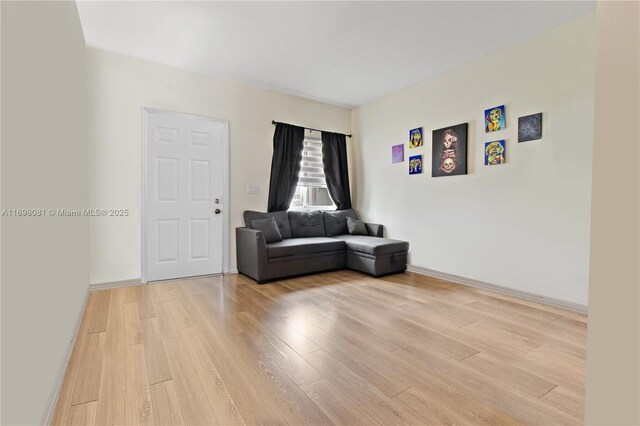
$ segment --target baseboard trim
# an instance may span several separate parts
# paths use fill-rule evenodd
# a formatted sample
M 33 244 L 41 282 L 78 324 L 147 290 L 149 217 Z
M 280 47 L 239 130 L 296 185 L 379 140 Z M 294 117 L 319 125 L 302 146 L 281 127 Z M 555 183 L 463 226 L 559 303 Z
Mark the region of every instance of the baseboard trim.
M 141 285 L 142 283 L 140 278 L 118 281 L 98 283 L 90 284 L 89 289 L 91 291 L 111 289 Z
M 89 289 L 91 291 L 111 289 L 127 287 L 142 285 L 145 285 L 149 283 L 142 283 L 140 278 L 118 281 L 100 283 L 90 284 Z M 238 269 L 231 269 L 221 274 L 216 274 L 200 276 L 201 277 L 228 275 L 238 274 Z M 174 280 L 181 278 L 174 278 L 176 279 L 163 280 L 157 281 L 160 282 Z M 195 278 L 193 277 L 184 277 L 187 278 Z
M 433 270 L 413 265 L 407 265 L 407 271 L 444 280 L 463 285 L 491 291 L 501 294 L 515 297 L 530 301 L 568 310 L 586 315 L 588 314 L 588 306 L 528 292 L 485 282 L 473 279 Z
M 48 399 L 41 419 L 40 424 L 44 425 L 48 425 L 51 423 L 54 412 L 63 384 L 67 369 L 80 328 L 82 320 L 88 301 L 90 289 L 88 287 L 76 322 L 74 333 L 69 343 L 54 383 L 54 386 Z

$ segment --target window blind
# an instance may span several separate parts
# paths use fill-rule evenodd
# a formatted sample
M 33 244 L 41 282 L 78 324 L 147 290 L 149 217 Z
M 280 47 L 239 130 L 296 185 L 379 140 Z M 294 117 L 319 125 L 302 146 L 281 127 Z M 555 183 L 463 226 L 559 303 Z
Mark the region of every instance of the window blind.
M 302 162 L 298 182 L 298 186 L 311 187 L 326 187 L 326 183 L 323 166 L 322 155 L 322 142 L 319 140 L 305 139 L 303 143 Z

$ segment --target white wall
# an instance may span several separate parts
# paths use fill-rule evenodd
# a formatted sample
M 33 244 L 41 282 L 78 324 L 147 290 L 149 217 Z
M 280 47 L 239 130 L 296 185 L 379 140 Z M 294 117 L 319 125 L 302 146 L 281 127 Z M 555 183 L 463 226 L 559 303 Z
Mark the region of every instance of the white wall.
M 352 188 L 355 205 L 368 220 L 385 224 L 389 237 L 409 240 L 411 244 L 409 261 L 412 265 L 583 305 L 587 305 L 591 174 L 593 132 L 595 14 L 591 14 L 497 53 L 472 62 L 441 75 L 354 109 L 352 116 L 354 167 Z M 468 175 L 431 178 L 431 130 L 462 123 L 469 122 Z M 517 139 L 517 116 L 543 112 L 543 140 L 518 144 Z M 506 104 L 507 130 L 485 135 L 482 112 L 489 107 Z M 507 165 L 483 166 L 484 141 L 507 139 Z M 408 130 L 423 125 L 426 138 L 425 147 L 408 150 Z M 408 155 L 422 154 L 426 164 L 422 175 L 408 176 Z M 405 142 L 405 163 L 391 164 L 391 145 Z
M 37 208 L 86 208 L 88 204 L 87 170 L 85 45 L 75 2 L 1 2 L 2 24 L 2 118 L 2 209 Z M 88 289 L 88 221 L 81 217 L 4 217 L 2 221 L 2 410 L 1 423 L 6 425 L 37 424 L 45 420 L 43 412 L 52 407 L 57 381 L 62 378 L 64 363 Z
M 587 359 L 586 425 L 636 425 L 640 424 L 640 273 L 638 265 L 640 257 L 640 173 L 638 167 L 640 156 L 640 40 L 640 2 L 600 1 L 598 5 L 594 148 L 589 299 L 589 315 Z M 623 129 L 624 137 L 611 139 L 615 133 L 614 129 Z M 611 167 L 613 159 L 618 167 Z
M 98 283 L 139 278 L 141 273 L 141 218 L 140 214 L 141 162 L 141 106 L 208 116 L 230 120 L 230 257 L 231 269 L 235 268 L 235 253 L 234 228 L 242 225 L 241 212 L 246 209 L 266 210 L 272 150 L 273 120 L 347 133 L 350 133 L 350 110 L 267 90 L 213 78 L 153 62 L 95 49 L 88 49 L 90 136 L 89 163 L 91 206 L 95 208 L 128 208 L 133 213 L 127 218 L 92 218 L 90 223 L 91 283 Z M 246 185 L 259 185 L 261 192 L 259 196 L 246 194 Z

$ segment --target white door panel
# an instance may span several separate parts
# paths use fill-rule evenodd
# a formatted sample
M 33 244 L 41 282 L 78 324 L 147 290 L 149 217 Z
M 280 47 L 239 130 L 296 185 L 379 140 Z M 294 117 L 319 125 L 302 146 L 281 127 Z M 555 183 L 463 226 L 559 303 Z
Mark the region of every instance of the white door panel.
M 146 277 L 147 281 L 221 273 L 223 254 L 223 214 L 214 214 L 216 209 L 224 210 L 223 195 L 225 170 L 224 147 L 227 134 L 225 122 L 185 114 L 154 112 L 148 111 L 146 117 L 146 236 Z

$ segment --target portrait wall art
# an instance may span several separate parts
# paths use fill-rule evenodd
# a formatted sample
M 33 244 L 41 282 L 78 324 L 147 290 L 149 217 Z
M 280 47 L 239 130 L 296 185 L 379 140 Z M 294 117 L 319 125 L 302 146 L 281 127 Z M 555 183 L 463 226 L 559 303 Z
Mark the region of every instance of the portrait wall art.
M 541 139 L 542 135 L 542 113 L 539 113 L 530 115 L 527 116 L 519 117 L 518 122 L 518 142 L 524 142 Z
M 422 155 L 415 155 L 417 156 L 413 156 L 409 157 L 409 173 L 410 175 L 417 174 L 421 174 L 422 172 Z
M 409 148 L 415 148 L 423 146 L 423 131 L 421 127 L 410 130 L 409 135 Z
M 502 130 L 506 128 L 505 105 L 496 107 L 485 110 L 485 130 L 487 133 L 490 132 Z
M 392 163 L 397 163 L 404 162 L 404 144 L 399 144 L 397 145 L 393 145 L 392 148 Z
M 484 164 L 487 165 L 498 165 L 506 163 L 506 144 L 505 140 L 494 141 L 485 143 Z
M 433 131 L 432 138 L 432 177 L 458 175 L 467 174 L 467 141 L 468 123 L 464 123 L 453 126 L 447 127 Z

